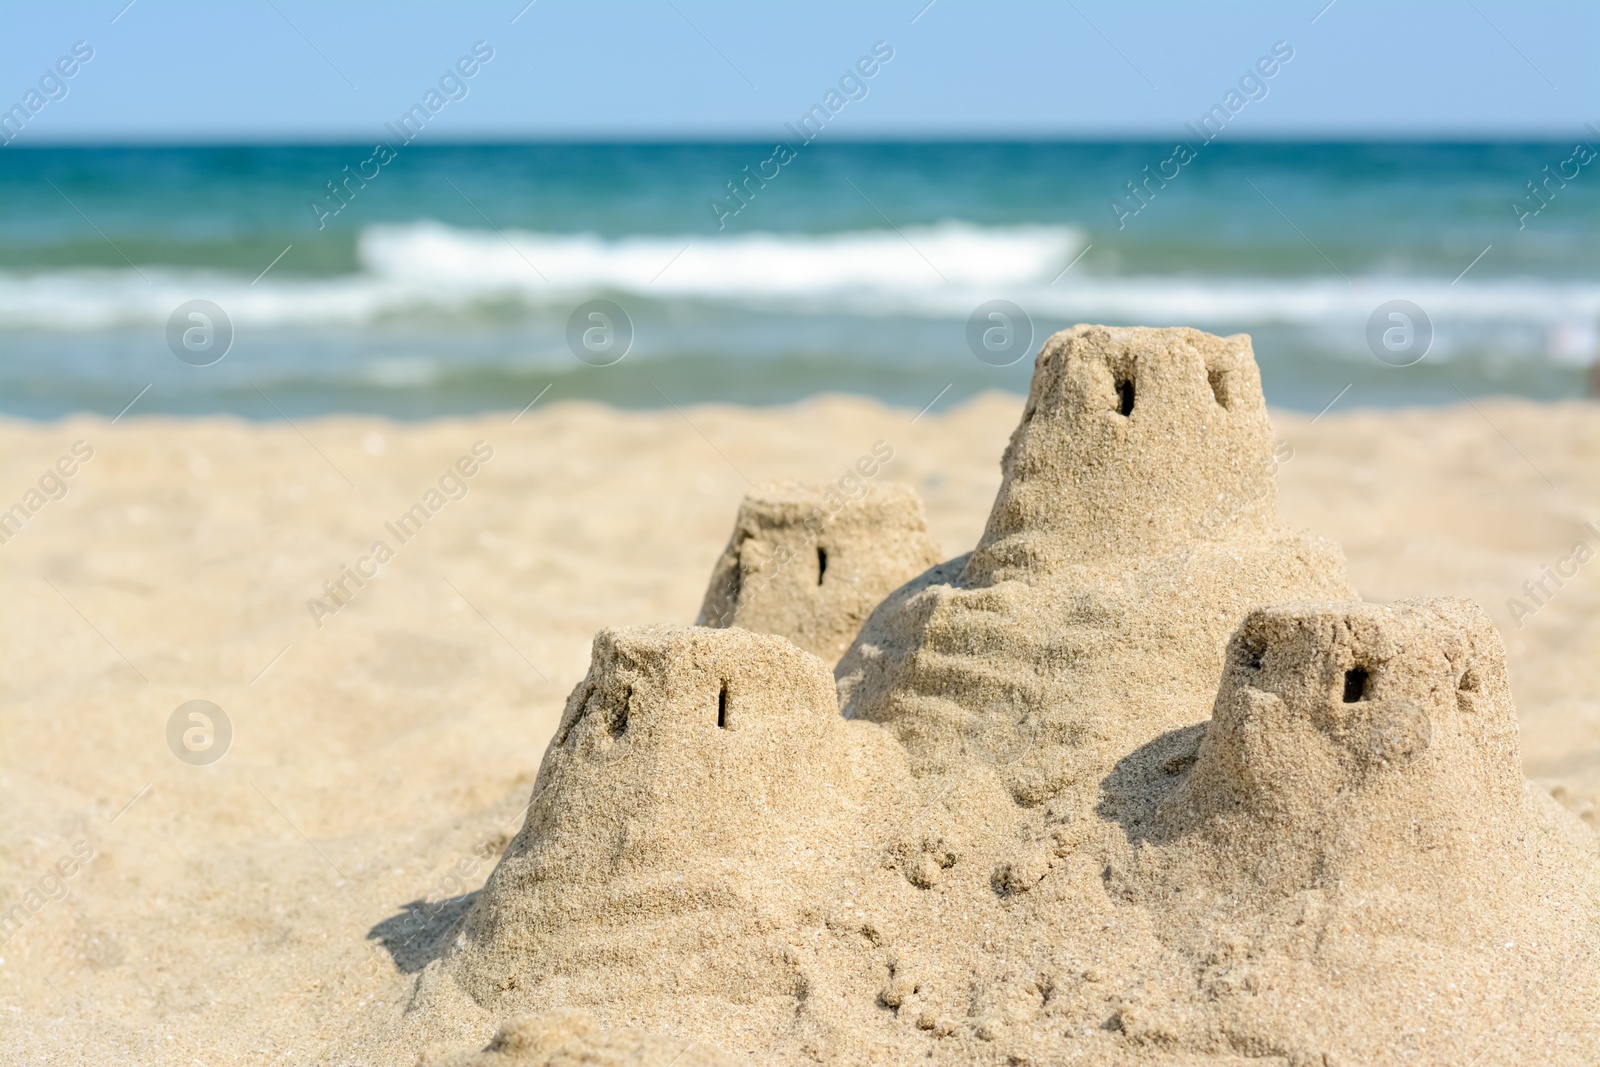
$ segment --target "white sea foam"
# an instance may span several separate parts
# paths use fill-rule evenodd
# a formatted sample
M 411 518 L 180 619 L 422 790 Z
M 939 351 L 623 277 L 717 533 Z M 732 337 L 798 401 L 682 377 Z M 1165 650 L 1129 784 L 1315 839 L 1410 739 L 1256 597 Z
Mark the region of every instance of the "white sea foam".
M 199 297 L 218 302 L 238 327 L 359 326 L 390 318 L 471 313 L 475 308 L 509 304 L 562 318 L 586 294 L 609 292 L 646 300 L 694 300 L 806 312 L 964 319 L 981 301 L 1004 296 L 1039 319 L 1213 326 L 1276 323 L 1347 327 L 1364 322 L 1379 303 L 1397 297 L 1419 303 L 1438 324 L 1505 321 L 1570 333 L 1600 319 L 1600 283 L 1509 278 L 1460 279 L 1405 277 L 1301 278 L 1104 275 L 1096 272 L 1093 250 L 1066 275 L 1060 273 L 1083 249 L 1083 236 L 1071 227 L 982 227 L 966 224 L 813 235 L 752 234 L 733 237 L 603 237 L 459 229 L 425 222 L 369 228 L 360 239 L 360 272 L 312 280 L 283 272 L 259 280 L 219 273 L 157 269 L 0 273 L 0 328 L 76 331 L 164 323 L 177 304 Z
M 606 240 L 590 235 L 472 232 L 426 223 L 400 227 L 376 227 L 363 234 L 361 259 L 376 276 L 460 291 L 481 286 L 503 291 L 617 290 L 651 294 L 716 298 L 805 297 L 866 289 L 885 292 L 914 292 L 934 287 L 1010 287 L 1036 281 L 1065 265 L 1081 244 L 1081 235 L 1066 227 L 983 228 L 957 223 L 895 231 L 800 235 L 752 234 L 728 238 L 640 237 Z

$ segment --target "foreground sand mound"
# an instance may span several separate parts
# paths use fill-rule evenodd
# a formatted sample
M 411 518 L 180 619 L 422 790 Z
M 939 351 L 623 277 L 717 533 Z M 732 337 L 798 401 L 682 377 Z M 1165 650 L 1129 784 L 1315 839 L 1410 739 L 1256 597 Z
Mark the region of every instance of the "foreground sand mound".
M 943 558 L 927 530 L 921 502 L 911 487 L 890 483 L 850 496 L 836 484 L 813 485 L 787 482 L 770 484 L 743 499 L 729 542 L 715 565 L 697 623 L 779 634 L 831 664 L 844 652 L 868 615 L 888 594 Z

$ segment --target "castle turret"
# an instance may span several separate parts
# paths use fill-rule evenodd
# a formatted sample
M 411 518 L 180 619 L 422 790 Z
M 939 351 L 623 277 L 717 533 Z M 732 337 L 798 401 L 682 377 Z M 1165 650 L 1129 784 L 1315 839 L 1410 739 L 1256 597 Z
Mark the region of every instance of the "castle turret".
M 1252 611 L 1232 638 L 1213 715 L 1191 773 L 1157 814 L 1165 835 L 1224 835 L 1227 857 L 1245 879 L 1268 874 L 1260 889 L 1289 893 L 1323 882 L 1393 888 L 1412 878 L 1411 889 L 1433 897 L 1435 875 L 1462 884 L 1461 864 L 1493 864 L 1520 822 L 1522 782 L 1516 720 L 1506 676 L 1503 646 L 1484 612 L 1469 600 L 1433 599 L 1386 605 L 1362 603 L 1291 603 Z
M 1502 643 L 1483 611 L 1468 600 L 1434 599 L 1383 605 L 1358 602 L 1285 604 L 1250 612 L 1232 638 L 1215 706 L 1191 765 L 1169 760 L 1166 773 L 1181 775 L 1145 823 L 1128 823 L 1133 852 L 1107 865 L 1108 889 L 1145 909 L 1156 933 L 1181 959 L 1199 996 L 1181 1008 L 1167 1007 L 1171 1040 L 1203 1044 L 1242 996 L 1249 1008 L 1228 1025 L 1265 1034 L 1295 1062 L 1379 1062 L 1414 1034 L 1438 1043 L 1435 1063 L 1459 1060 L 1450 1043 L 1483 1027 L 1484 1012 L 1514 1010 L 1498 1062 L 1552 1062 L 1551 1037 L 1592 1027 L 1592 992 L 1569 980 L 1574 954 L 1594 951 L 1592 839 L 1547 796 L 1524 787 Z
M 886 724 L 905 743 L 919 771 L 980 761 L 994 765 L 1017 801 L 1031 806 L 1074 785 L 1089 789 L 1120 755 L 1162 733 L 1205 717 L 1228 635 L 1248 610 L 1287 599 L 1349 597 L 1340 552 L 1331 542 L 1285 529 L 1275 520 L 1276 453 L 1248 337 L 1219 338 L 1191 329 L 1076 327 L 1048 338 L 1036 361 L 1029 399 L 1002 463 L 1003 479 L 985 533 L 970 556 L 934 567 L 892 594 L 874 613 L 835 669 L 845 715 Z
M 616 986 L 615 975 L 629 973 L 633 995 L 649 990 L 661 1005 L 686 996 L 791 1013 L 803 979 L 781 935 L 804 905 L 823 897 L 839 863 L 873 833 L 870 805 L 892 794 L 903 764 L 882 731 L 840 719 L 827 665 L 782 638 L 726 628 L 638 627 L 604 630 L 595 638 L 590 671 L 572 694 L 541 766 L 524 826 L 505 852 L 466 919 L 447 964 L 459 983 L 479 1004 L 501 1013 L 580 1005 L 609 1018 L 638 1009 Z M 662 958 L 693 961 L 691 966 L 663 970 Z
M 875 606 L 892 591 L 939 561 L 942 555 L 927 530 L 921 502 L 911 487 L 889 483 L 849 496 L 836 485 L 773 483 L 743 499 L 728 544 L 715 565 L 698 621 L 700 625 L 738 628 L 781 635 L 831 664 L 838 659 Z
M 1024 413 L 1002 460 L 1003 479 L 985 531 L 965 571 L 968 581 L 985 582 L 1010 575 L 1026 578 L 1067 564 L 1115 556 L 1159 554 L 1195 540 L 1229 540 L 1244 532 L 1263 534 L 1275 526 L 1274 443 L 1248 336 L 1222 338 L 1191 329 L 1113 328 L 1081 325 L 1049 337 L 1038 356 Z

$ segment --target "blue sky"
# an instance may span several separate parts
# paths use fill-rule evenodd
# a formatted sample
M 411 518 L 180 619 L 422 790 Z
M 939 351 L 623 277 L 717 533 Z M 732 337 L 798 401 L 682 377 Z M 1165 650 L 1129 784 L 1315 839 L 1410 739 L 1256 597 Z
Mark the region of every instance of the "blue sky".
M 1600 4 L 1485 0 L 1320 0 L 1218 4 L 937 0 L 737 4 L 703 0 L 603 2 L 505 0 L 493 3 L 318 3 L 306 0 L 111 0 L 7 6 L 0 41 L 0 108 L 16 103 L 81 39 L 95 55 L 29 123 L 16 144 L 106 140 L 369 140 L 416 101 L 478 40 L 495 54 L 429 127 L 429 139 L 768 137 L 812 106 L 879 40 L 895 53 L 833 125 L 839 136 L 1169 136 L 1218 102 L 1277 41 L 1295 53 L 1230 127 L 1230 136 L 1339 135 L 1568 136 L 1600 115 Z

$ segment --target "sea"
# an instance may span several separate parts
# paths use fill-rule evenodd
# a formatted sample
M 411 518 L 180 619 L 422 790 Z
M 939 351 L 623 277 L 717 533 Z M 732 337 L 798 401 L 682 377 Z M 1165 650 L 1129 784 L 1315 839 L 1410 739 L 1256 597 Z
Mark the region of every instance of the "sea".
M 1184 154 L 1171 142 L 828 142 L 799 142 L 4 147 L 0 152 L 0 414 L 46 420 L 77 412 L 238 416 L 256 420 L 356 411 L 412 420 L 582 398 L 637 408 L 719 402 L 772 406 L 827 392 L 866 395 L 918 410 L 947 407 L 986 389 L 1026 392 L 1033 356 L 1049 333 L 1080 322 L 1187 327 L 1252 336 L 1269 403 L 1291 409 L 1446 404 L 1494 394 L 1546 399 L 1582 396 L 1600 347 L 1600 164 L 1573 142 L 1194 142 Z

